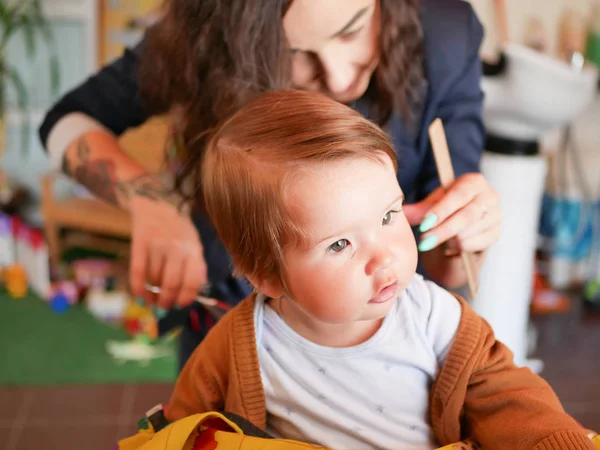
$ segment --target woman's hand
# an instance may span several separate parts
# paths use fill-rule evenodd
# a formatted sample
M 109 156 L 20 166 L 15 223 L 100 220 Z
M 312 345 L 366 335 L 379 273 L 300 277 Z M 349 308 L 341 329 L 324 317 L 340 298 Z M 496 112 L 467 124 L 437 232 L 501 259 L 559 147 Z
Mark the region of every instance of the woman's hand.
M 169 308 L 175 304 L 184 305 L 193 301 L 199 289 L 207 281 L 206 266 L 198 233 L 188 214 L 179 211 L 180 198 L 172 189 L 172 174 L 150 173 L 121 149 L 116 137 L 91 118 L 68 115 L 56 126 L 58 131 L 53 131 L 59 138 L 54 140 L 53 151 L 59 152 L 65 141 L 72 138 L 64 155 L 63 167 L 66 173 L 97 196 L 122 209 L 130 212 L 132 219 L 132 244 L 130 274 L 130 287 L 134 295 L 143 297 L 150 302 L 156 302 L 156 296 L 145 288 L 146 283 L 161 288 L 157 303 L 164 308 Z M 74 138 L 73 133 L 80 133 Z
M 475 260 L 478 267 L 482 264 L 486 250 L 498 239 L 500 231 L 501 213 L 498 194 L 487 182 L 481 174 L 471 173 L 459 177 L 447 191 L 442 188 L 437 189 L 421 202 L 404 206 L 405 215 L 412 226 L 418 226 L 422 234 L 419 244 L 419 249 L 422 253 L 420 259 L 424 268 L 431 277 L 441 285 L 449 289 L 454 289 L 464 286 L 467 281 L 467 275 L 459 257 L 461 251 L 473 252 L 478 256 Z
M 429 251 L 446 243 L 445 254 L 449 256 L 458 255 L 460 251 L 479 252 L 487 250 L 498 238 L 500 234 L 501 212 L 498 193 L 492 188 L 480 173 L 470 173 L 459 177 L 447 192 L 441 186 L 422 201 L 414 204 L 404 206 L 404 211 L 409 222 L 413 226 L 418 226 L 422 234 L 419 244 L 419 250 L 423 252 Z
M 130 272 L 130 283 L 134 295 L 143 296 L 148 302 L 156 302 L 156 296 L 144 288 L 146 283 L 160 287 L 157 303 L 162 308 L 169 309 L 175 304 L 183 306 L 192 302 L 197 295 L 198 291 L 207 281 L 206 265 L 203 256 L 203 250 L 198 233 L 188 214 L 181 212 L 171 202 L 137 195 L 132 197 L 130 207 L 132 218 L 132 246 Z

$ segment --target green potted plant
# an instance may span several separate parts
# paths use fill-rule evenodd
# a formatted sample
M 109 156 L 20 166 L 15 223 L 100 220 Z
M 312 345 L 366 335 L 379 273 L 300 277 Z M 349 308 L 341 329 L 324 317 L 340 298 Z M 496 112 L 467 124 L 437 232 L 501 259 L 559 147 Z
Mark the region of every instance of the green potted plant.
M 54 93 L 58 90 L 59 78 L 58 57 L 57 59 L 56 48 L 51 28 L 42 10 L 42 0 L 0 0 L 0 159 L 4 150 L 5 124 L 6 113 L 8 108 L 6 99 L 7 87 L 12 86 L 16 94 L 16 105 L 25 118 L 21 122 L 22 137 L 21 142 L 23 150 L 28 148 L 29 125 L 28 114 L 25 114 L 29 103 L 29 97 L 27 88 L 17 69 L 10 64 L 7 57 L 9 43 L 17 35 L 21 34 L 25 42 L 28 57 L 33 57 L 36 50 L 36 36 L 41 36 L 48 47 L 48 71 L 51 83 L 51 88 Z

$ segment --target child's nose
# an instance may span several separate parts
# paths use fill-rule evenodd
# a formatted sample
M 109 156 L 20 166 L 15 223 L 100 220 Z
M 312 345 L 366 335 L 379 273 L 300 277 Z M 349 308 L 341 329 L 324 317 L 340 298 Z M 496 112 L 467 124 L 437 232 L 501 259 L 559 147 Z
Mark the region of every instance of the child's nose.
M 393 254 L 389 249 L 385 248 L 379 248 L 373 255 L 370 259 L 366 266 L 366 274 L 369 276 L 373 275 L 379 271 L 387 269 L 394 262 L 395 258 Z

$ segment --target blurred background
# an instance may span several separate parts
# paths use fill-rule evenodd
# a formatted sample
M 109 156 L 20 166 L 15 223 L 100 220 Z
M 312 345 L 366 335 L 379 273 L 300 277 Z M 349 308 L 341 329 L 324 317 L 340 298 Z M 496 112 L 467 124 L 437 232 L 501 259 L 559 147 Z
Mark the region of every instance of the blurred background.
M 113 448 L 117 440 L 134 433 L 137 420 L 156 403 L 166 403 L 177 374 L 174 334 L 158 337 L 157 321 L 162 312 L 141 306 L 126 290 L 130 231 L 128 215 L 92 197 L 87 191 L 53 171 L 36 132 L 47 109 L 57 98 L 137 42 L 155 18 L 159 0 L 41 0 L 37 2 L 0 0 L 3 37 L 0 46 L 0 203 L 0 265 L 3 269 L 0 297 L 0 449 Z M 502 239 L 491 250 L 482 271 L 480 293 L 471 303 L 515 354 L 516 361 L 543 375 L 556 390 L 568 411 L 588 427 L 600 429 L 600 262 L 600 100 L 597 71 L 600 66 L 600 0 L 472 0 L 486 33 L 481 55 L 484 76 L 481 84 L 486 96 L 484 119 L 488 137 L 481 170 L 501 195 L 504 215 Z M 158 117 L 121 137 L 123 147 L 150 170 L 160 170 L 168 128 L 164 118 Z

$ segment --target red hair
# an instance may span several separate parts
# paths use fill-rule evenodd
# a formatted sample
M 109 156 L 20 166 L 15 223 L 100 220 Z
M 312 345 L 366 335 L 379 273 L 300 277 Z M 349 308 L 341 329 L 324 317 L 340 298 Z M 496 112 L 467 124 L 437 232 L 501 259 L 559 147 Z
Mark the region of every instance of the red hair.
M 387 134 L 379 127 L 348 107 L 322 94 L 291 90 L 267 92 L 252 100 L 218 128 L 208 142 L 201 168 L 201 193 L 206 208 L 224 244 L 230 253 L 238 272 L 254 280 L 263 280 L 275 276 L 283 279 L 283 247 L 300 243 L 305 235 L 301 225 L 286 206 L 286 188 L 291 176 L 299 169 L 348 158 L 367 158 L 380 162 L 387 155 L 397 170 L 396 154 Z

